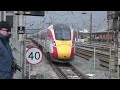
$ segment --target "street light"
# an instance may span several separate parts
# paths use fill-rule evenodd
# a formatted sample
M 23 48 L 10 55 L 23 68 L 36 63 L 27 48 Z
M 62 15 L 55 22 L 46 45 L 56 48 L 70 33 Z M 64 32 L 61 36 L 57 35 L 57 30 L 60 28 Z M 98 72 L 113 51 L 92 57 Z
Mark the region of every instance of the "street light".
M 90 45 L 92 42 L 92 11 L 90 14 Z M 88 14 L 84 12 L 82 13 L 80 14 Z

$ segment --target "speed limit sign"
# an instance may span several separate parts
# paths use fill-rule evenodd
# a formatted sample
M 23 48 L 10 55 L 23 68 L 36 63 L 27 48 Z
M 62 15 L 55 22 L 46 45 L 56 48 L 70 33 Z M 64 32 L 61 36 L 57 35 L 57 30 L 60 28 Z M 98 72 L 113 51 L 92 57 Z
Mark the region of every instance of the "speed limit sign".
M 37 64 L 41 62 L 43 58 L 43 55 L 41 50 L 35 47 L 28 49 L 26 53 L 26 60 L 31 64 Z

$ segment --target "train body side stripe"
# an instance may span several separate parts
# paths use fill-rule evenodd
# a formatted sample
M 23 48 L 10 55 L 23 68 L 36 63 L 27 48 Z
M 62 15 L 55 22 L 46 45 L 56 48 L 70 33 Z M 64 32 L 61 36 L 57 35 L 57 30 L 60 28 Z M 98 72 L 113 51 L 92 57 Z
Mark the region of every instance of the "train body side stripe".
M 71 52 L 71 53 L 70 57 L 73 58 L 74 56 L 74 47 L 72 47 Z
M 57 48 L 53 46 L 53 50 L 52 57 L 56 58 L 57 60 L 58 56 Z
M 51 30 L 50 29 L 48 30 L 50 35 L 50 39 L 54 40 Z

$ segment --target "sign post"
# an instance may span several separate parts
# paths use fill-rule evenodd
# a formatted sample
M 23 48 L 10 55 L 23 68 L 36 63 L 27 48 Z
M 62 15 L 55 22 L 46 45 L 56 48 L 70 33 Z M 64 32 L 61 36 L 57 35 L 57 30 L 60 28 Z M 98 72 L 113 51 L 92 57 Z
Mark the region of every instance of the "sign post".
M 117 51 L 118 63 L 117 67 L 118 71 L 117 69 L 118 75 L 118 80 L 120 77 L 120 33 L 119 26 L 120 20 L 120 16 L 118 16 L 117 27 L 117 33 L 118 31 L 117 40 Z
M 28 49 L 26 53 L 26 59 L 29 64 L 29 80 L 30 78 L 30 72 L 31 72 L 30 68 L 30 64 L 34 64 L 33 65 L 37 64 L 41 62 L 43 58 L 43 55 L 41 50 L 35 47 Z

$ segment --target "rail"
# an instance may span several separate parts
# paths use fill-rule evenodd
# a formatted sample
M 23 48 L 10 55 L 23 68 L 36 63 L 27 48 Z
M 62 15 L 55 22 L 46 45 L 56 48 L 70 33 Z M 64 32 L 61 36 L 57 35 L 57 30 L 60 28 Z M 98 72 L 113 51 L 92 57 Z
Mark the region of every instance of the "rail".
M 66 64 L 61 63 L 63 64 L 59 63 L 54 63 L 49 60 L 48 60 L 53 69 L 56 73 L 60 79 L 91 79 L 89 78 L 81 72 L 74 67 L 74 66 L 69 63 L 64 63 Z
M 110 69 L 108 70 L 115 69 L 116 71 L 117 61 L 115 61 L 115 55 L 116 53 L 114 49 L 110 46 L 109 47 L 106 45 L 101 46 L 99 45 L 94 45 L 80 44 L 76 44 L 76 54 L 75 52 L 76 55 L 81 57 L 87 60 L 88 60 L 93 57 L 94 59 L 94 65 L 95 65 L 95 61 L 96 55 L 100 60 L 100 65 L 106 67 Z M 95 66 L 94 67 L 95 70 Z

